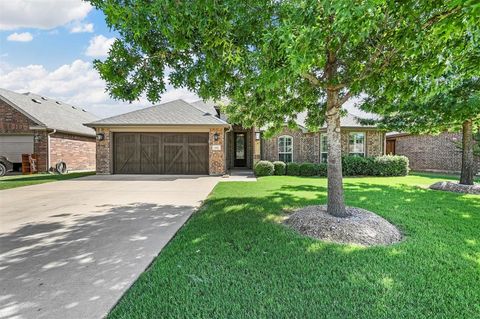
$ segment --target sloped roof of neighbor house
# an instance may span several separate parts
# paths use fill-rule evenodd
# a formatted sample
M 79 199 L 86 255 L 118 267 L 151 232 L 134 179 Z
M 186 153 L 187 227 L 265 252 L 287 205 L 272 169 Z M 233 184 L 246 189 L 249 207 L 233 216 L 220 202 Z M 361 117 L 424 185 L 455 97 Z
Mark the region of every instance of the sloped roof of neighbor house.
M 63 132 L 89 136 L 95 136 L 95 131 L 91 128 L 84 126 L 82 123 L 96 121 L 98 117 L 79 107 L 74 106 L 52 99 L 28 92 L 29 93 L 18 93 L 0 88 L 0 98 L 24 115 L 29 118 L 39 126 L 49 129 L 54 129 Z
M 217 126 L 228 126 L 228 123 L 215 116 L 214 113 L 207 112 L 191 104 L 179 99 L 169 102 L 119 115 L 86 124 L 91 127 L 114 126 L 141 126 L 166 125 L 173 126 L 194 125 Z

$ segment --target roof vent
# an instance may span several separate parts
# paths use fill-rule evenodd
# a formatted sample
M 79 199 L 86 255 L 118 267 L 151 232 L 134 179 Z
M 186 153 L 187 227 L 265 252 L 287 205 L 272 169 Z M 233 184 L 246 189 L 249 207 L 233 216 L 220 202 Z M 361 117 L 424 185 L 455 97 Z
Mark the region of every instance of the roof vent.
M 71 109 L 76 109 L 76 107 L 74 106 L 70 106 L 73 108 Z
M 84 109 L 82 109 L 83 112 L 88 112 Z
M 55 101 L 56 104 L 60 105 L 62 104 L 58 101 Z
M 46 98 L 42 96 L 41 99 L 45 101 L 47 101 L 47 98 Z
M 33 98 L 31 100 L 35 103 L 40 104 L 42 103 L 38 100 Z

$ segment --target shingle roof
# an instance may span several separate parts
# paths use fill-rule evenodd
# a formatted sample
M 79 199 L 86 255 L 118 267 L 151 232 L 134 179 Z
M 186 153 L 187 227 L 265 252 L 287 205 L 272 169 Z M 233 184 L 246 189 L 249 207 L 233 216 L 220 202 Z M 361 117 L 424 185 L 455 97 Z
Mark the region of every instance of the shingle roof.
M 215 103 L 211 102 L 213 101 L 207 101 L 200 100 L 190 103 L 206 113 L 211 113 L 209 114 L 215 115 L 217 114 L 217 110 L 215 108 Z
M 225 126 L 229 124 L 206 111 L 201 110 L 197 107 L 182 100 L 175 100 L 173 101 L 131 112 L 85 124 L 91 127 L 111 126 L 126 125 L 126 126 L 139 125 L 223 125 Z
M 0 88 L 0 98 L 28 117 L 38 125 L 50 129 L 55 129 L 64 132 L 91 136 L 95 136 L 95 131 L 91 128 L 84 126 L 83 123 L 95 121 L 99 118 L 81 108 L 77 107 L 32 93 L 18 93 Z
M 373 125 L 364 125 L 360 123 L 361 118 L 358 117 L 350 113 L 345 114 L 347 115 L 341 117 L 340 122 L 340 126 L 343 127 L 354 127 L 373 128 L 377 126 Z M 306 112 L 302 112 L 297 115 L 296 123 L 302 128 L 306 129 L 306 125 L 305 123 L 307 114 Z M 321 129 L 326 129 L 327 126 L 325 122 Z

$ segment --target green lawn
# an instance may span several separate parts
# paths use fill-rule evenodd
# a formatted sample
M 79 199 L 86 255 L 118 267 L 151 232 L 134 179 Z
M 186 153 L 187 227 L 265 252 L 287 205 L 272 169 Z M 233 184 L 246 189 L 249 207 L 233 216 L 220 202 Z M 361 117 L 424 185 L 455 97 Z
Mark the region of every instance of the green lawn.
M 345 178 L 346 203 L 376 212 L 401 228 L 406 240 L 393 246 L 367 248 L 327 243 L 303 237 L 277 223 L 280 216 L 290 209 L 307 205 L 326 203 L 326 180 L 322 178 L 276 177 L 261 178 L 257 183 L 219 183 L 199 213 L 195 214 L 110 313 L 109 318 L 450 318 L 480 318 L 480 196 L 466 195 L 429 190 L 424 188 L 440 179 L 432 173 L 394 178 Z
M 12 175 L 8 176 L 0 177 L 0 190 L 8 189 L 13 188 L 31 185 L 64 180 L 76 178 L 94 174 L 94 172 L 79 172 L 77 173 L 69 173 L 64 175 L 54 174 L 43 174 L 21 175 Z

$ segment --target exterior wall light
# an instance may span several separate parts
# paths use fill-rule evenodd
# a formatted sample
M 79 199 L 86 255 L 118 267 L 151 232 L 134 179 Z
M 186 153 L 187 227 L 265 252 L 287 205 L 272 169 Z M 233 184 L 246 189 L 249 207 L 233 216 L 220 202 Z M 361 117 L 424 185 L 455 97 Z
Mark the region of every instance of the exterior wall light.
M 105 139 L 105 135 L 102 133 L 98 133 L 96 136 L 97 141 L 103 141 Z
M 213 135 L 213 137 L 214 141 L 218 141 L 219 139 L 219 135 L 216 131 Z
M 255 132 L 255 138 L 256 140 L 260 140 L 261 136 L 261 133 L 259 132 Z

